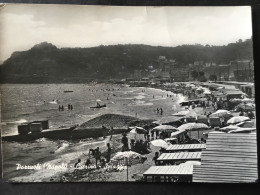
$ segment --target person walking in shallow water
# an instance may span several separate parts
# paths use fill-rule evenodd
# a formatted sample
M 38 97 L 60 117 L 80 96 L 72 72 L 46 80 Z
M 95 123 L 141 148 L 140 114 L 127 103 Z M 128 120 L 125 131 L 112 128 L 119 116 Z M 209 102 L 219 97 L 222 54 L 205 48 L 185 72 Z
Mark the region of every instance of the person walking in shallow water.
M 160 110 L 161 116 L 163 113 L 163 109 L 161 107 Z

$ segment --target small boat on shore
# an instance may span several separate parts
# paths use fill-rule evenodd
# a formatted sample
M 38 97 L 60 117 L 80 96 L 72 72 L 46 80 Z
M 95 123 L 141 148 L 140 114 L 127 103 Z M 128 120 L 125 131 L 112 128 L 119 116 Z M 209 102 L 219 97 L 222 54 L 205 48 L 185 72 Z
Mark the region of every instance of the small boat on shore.
M 106 104 L 103 105 L 91 107 L 89 108 L 99 108 L 106 107 Z
M 69 90 L 65 90 L 64 93 L 70 93 L 75 91 Z

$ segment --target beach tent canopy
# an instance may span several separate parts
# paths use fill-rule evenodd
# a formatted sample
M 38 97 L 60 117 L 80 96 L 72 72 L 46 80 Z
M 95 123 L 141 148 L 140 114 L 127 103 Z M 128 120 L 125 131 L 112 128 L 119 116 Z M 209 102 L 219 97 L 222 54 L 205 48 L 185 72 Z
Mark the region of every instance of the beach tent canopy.
M 167 142 L 163 141 L 165 140 L 160 139 L 156 139 L 156 140 L 151 141 L 151 144 L 154 146 L 158 147 L 167 148 L 168 146 Z
M 184 124 L 177 128 L 180 130 L 194 131 L 201 130 L 208 130 L 209 128 L 206 124 L 200 123 L 188 123 Z
M 119 161 L 123 161 L 120 163 L 125 165 L 127 162 L 127 165 L 132 165 L 144 162 L 146 159 L 146 157 L 138 153 L 131 151 L 126 151 L 124 152 L 117 152 L 116 154 L 111 160 L 112 163 L 117 163 Z
M 168 125 L 160 125 L 152 129 L 152 131 L 156 131 L 169 132 L 173 132 L 178 131 L 178 129 L 172 126 Z
M 236 124 L 244 121 L 248 121 L 251 119 L 249 117 L 241 116 L 237 116 L 230 118 L 227 122 L 227 124 Z

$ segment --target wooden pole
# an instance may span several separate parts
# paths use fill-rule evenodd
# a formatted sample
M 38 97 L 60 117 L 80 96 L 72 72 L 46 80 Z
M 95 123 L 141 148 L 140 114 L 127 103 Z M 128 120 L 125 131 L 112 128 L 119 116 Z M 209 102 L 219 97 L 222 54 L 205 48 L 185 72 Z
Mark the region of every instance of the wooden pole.
M 126 156 L 126 160 L 127 172 L 127 182 L 128 180 L 128 160 Z

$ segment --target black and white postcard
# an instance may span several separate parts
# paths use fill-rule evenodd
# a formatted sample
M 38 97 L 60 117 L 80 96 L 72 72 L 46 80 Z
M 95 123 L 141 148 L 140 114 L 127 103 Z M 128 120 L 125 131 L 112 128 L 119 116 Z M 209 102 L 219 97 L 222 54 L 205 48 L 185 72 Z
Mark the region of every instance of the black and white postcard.
M 0 4 L 0 68 L 2 159 L 3 180 L 7 182 L 161 182 L 255 183 L 258 179 L 255 100 L 254 69 L 251 10 L 251 6 L 203 7 L 101 6 L 13 4 Z

